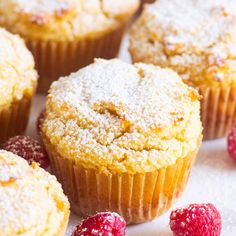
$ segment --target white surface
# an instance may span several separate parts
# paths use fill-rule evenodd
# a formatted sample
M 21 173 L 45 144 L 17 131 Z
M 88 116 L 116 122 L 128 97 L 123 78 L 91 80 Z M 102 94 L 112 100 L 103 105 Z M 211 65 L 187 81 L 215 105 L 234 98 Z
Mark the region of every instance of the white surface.
M 223 225 L 222 236 L 236 236 L 236 162 L 230 159 L 227 153 L 225 139 L 221 140 L 219 140 L 208 142 L 204 142 L 202 145 L 193 169 L 186 191 L 180 200 L 173 207 L 173 208 L 185 206 L 190 203 L 204 203 L 211 202 L 221 211 Z M 151 222 L 139 225 L 131 226 L 127 227 L 127 236 L 171 236 L 172 234 L 168 226 L 170 212 L 167 212 L 166 214 Z M 43 109 L 45 101 L 45 97 L 39 95 L 34 99 L 31 117 L 27 133 L 29 135 L 37 138 L 35 126 L 35 122 L 39 112 Z M 72 215 L 66 236 L 71 236 L 74 226 L 79 222 L 79 218 L 73 215 Z M 126 48 L 127 44 L 125 40 L 121 53 L 121 57 L 125 60 L 129 60 Z

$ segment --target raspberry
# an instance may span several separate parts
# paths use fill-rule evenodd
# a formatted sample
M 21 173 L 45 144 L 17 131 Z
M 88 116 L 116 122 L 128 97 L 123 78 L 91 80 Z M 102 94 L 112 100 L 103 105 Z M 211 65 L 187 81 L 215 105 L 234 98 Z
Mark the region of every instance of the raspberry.
M 103 213 L 99 213 L 82 221 L 76 228 L 72 236 L 96 236 L 100 235 L 109 236 L 125 236 L 126 234 L 126 223 L 122 217 L 116 213 L 104 212 Z
M 228 140 L 228 152 L 231 157 L 235 160 L 236 160 L 236 125 L 235 125 L 229 134 L 228 137 L 227 142 Z
M 40 133 L 40 126 L 45 114 L 45 109 L 43 109 L 40 113 L 37 120 L 36 125 L 37 132 Z
M 49 167 L 49 160 L 46 152 L 39 142 L 27 136 L 17 136 L 10 138 L 7 142 L 3 144 L 2 149 L 9 151 L 23 158 L 28 161 L 29 165 L 33 162 L 34 162 L 38 163 L 40 167 L 45 168 Z
M 170 227 L 173 232 L 175 236 L 220 236 L 221 232 L 221 217 L 219 212 L 214 205 L 210 204 L 191 204 L 185 208 L 179 209 L 171 212 L 170 218 Z

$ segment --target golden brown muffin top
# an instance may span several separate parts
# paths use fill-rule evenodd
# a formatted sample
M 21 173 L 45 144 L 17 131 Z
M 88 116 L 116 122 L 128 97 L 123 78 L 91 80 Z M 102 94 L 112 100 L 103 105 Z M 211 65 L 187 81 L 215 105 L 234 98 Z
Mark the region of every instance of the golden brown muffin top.
M 38 236 L 42 235 L 47 236 L 53 236 L 57 235 L 59 229 L 65 217 L 65 214 L 69 214 L 69 204 L 67 199 L 63 193 L 61 186 L 57 181 L 55 177 L 49 174 L 35 164 L 31 166 L 22 158 L 6 151 L 0 150 L 0 219 L 1 217 L 0 228 L 1 235 L 8 236 L 15 236 L 19 235 L 24 236 Z
M 197 149 L 197 141 L 202 131 L 199 115 L 199 96 L 197 91 L 184 84 L 179 76 L 173 71 L 145 64 L 137 64 L 131 65 L 117 59 L 109 60 L 98 59 L 92 64 L 69 76 L 61 79 L 52 85 L 47 99 L 46 115 L 41 128 L 43 137 L 55 147 L 57 152 L 64 157 L 74 160 L 86 168 L 91 168 L 106 172 L 127 172 L 131 173 L 148 172 L 174 163 L 178 158 L 186 156 L 189 152 Z
M 173 1 L 158 0 L 157 2 L 146 7 L 142 15 L 133 27 L 131 31 L 131 43 L 130 50 L 134 61 L 137 62 L 141 61 L 151 63 L 165 67 L 170 67 L 176 71 L 189 83 L 198 86 L 215 86 L 234 83 L 236 82 L 236 23 L 236 5 L 235 1 L 228 0 L 224 1 L 218 0 L 171 0 Z
M 31 54 L 26 47 L 22 39 L 17 36 L 13 35 L 9 33 L 5 30 L 0 28 L 0 107 L 2 108 L 5 106 L 9 105 L 13 102 L 19 100 L 24 96 L 31 96 L 34 91 L 37 81 L 37 74 L 34 68 L 34 62 L 33 58 Z
M 139 4 L 138 0 L 88 0 L 26 0 L 0 0 L 0 25 L 7 28 L 10 31 L 19 34 L 25 38 L 45 40 L 64 41 L 73 40 L 88 37 L 94 37 L 100 34 L 104 34 L 117 27 L 123 22 L 128 20 L 133 13 L 137 10 Z

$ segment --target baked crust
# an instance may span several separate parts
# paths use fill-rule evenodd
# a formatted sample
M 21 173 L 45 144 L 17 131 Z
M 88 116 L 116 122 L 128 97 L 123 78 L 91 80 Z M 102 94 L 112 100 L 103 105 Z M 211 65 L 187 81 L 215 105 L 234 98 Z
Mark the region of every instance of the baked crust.
M 86 37 L 92 38 L 110 31 L 117 27 L 129 18 L 138 8 L 139 4 L 139 0 L 129 0 L 125 1 L 121 0 L 49 0 L 51 1 L 44 0 L 40 1 L 34 0 L 29 1 L 27 0 L 0 0 L 0 25 L 7 28 L 11 32 L 19 34 L 25 38 L 30 39 L 64 41 L 79 39 Z
M 62 235 L 58 234 L 59 230 L 62 232 L 65 230 L 69 215 L 69 204 L 67 199 L 62 190 L 61 185 L 57 182 L 56 178 L 40 168 L 34 163 L 30 167 L 25 160 L 9 152 L 0 150 L 0 217 L 1 215 L 0 230 L 1 234 L 5 236 L 20 235 L 31 235 L 38 236 L 42 235 L 49 236 Z
M 24 97 L 31 98 L 35 90 L 37 82 L 37 74 L 34 68 L 34 62 L 33 58 L 31 54 L 26 47 L 23 41 L 19 36 L 13 35 L 5 30 L 0 28 L 0 43 L 1 47 L 0 52 L 0 86 L 0 105 L 1 109 L 7 107 L 11 104 L 20 100 Z
M 196 0 L 177 0 L 171 1 L 159 0 L 155 3 L 147 6 L 139 19 L 131 30 L 130 51 L 134 62 L 141 62 L 152 63 L 164 67 L 170 67 L 180 74 L 183 79 L 188 83 L 197 87 L 220 86 L 227 86 L 236 82 L 236 45 L 236 5 L 234 1 Z
M 138 64 L 130 65 L 117 59 L 109 60 L 97 59 L 93 64 L 68 77 L 62 78 L 51 86 L 47 100 L 46 113 L 41 129 L 42 135 L 55 147 L 57 152 L 64 157 L 70 159 L 86 168 L 92 168 L 102 172 L 123 173 L 136 173 L 149 172 L 175 163 L 177 159 L 185 156 L 197 147 L 197 138 L 201 135 L 202 129 L 199 114 L 200 110 L 199 95 L 196 90 L 185 85 L 177 74 L 170 70 L 144 64 Z

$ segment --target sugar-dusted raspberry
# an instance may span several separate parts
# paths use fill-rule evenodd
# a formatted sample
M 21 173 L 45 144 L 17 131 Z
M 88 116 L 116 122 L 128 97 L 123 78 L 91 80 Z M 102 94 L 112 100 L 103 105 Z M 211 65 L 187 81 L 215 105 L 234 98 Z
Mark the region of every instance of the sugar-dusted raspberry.
M 173 232 L 175 236 L 220 236 L 221 232 L 221 217 L 219 212 L 214 205 L 210 204 L 191 204 L 185 208 L 181 208 L 173 211 L 170 216 L 170 227 Z
M 232 129 L 228 136 L 228 140 L 227 138 L 228 144 L 228 152 L 231 157 L 235 160 L 236 160 L 236 124 Z
M 7 142 L 3 144 L 2 149 L 9 151 L 23 158 L 28 161 L 29 165 L 33 162 L 34 162 L 38 163 L 40 167 L 45 168 L 49 167 L 49 161 L 47 153 L 37 140 L 32 139 L 31 137 L 20 135 L 21 136 L 16 136 L 9 139 Z
M 43 109 L 40 113 L 37 120 L 36 124 L 36 128 L 39 135 L 40 132 L 40 126 L 45 114 L 45 109 Z
M 113 236 L 125 236 L 126 234 L 126 223 L 122 217 L 116 213 L 104 212 L 103 213 L 99 213 L 82 221 L 76 228 L 72 236 L 96 236 L 100 235 Z

